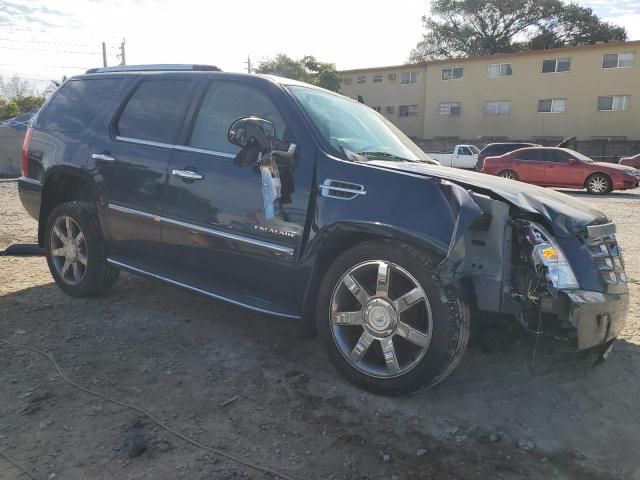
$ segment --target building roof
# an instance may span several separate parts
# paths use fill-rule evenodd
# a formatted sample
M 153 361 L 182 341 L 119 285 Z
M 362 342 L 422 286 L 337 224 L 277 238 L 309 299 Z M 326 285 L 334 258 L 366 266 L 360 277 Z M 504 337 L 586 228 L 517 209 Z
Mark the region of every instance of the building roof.
M 464 57 L 443 59 L 414 63 L 409 63 L 398 65 L 362 68 L 358 69 L 338 70 L 338 74 L 350 74 L 412 68 L 425 68 L 429 65 L 456 63 L 472 61 L 497 59 L 502 57 L 527 56 L 545 54 L 554 55 L 577 50 L 588 50 L 607 49 L 618 46 L 625 47 L 640 46 L 640 40 L 617 42 L 612 42 L 569 46 L 550 49 L 532 50 L 520 52 L 500 53 L 491 55 L 487 55 Z

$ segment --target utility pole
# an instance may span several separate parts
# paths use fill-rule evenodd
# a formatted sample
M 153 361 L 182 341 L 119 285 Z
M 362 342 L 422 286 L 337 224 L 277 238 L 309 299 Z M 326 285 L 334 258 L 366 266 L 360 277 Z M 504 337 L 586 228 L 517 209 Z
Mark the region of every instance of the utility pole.
M 107 60 L 106 47 L 106 43 L 104 42 L 102 42 L 102 51 L 103 63 L 103 67 L 107 67 Z
M 125 43 L 125 39 L 123 38 L 119 48 L 120 49 L 120 53 L 118 56 L 120 59 L 120 65 L 124 66 L 125 65 L 126 65 Z
M 247 59 L 247 60 L 248 61 L 244 62 L 247 66 L 247 73 L 251 74 L 252 73 L 251 62 L 250 56 L 248 54 Z

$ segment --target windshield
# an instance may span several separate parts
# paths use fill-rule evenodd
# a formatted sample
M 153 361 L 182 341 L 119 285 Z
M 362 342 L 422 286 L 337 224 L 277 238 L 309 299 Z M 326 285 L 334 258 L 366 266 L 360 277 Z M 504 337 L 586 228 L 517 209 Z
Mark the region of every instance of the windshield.
M 311 119 L 323 137 L 337 152 L 344 153 L 345 150 L 356 153 L 368 159 L 398 161 L 399 160 L 422 161 L 431 161 L 429 157 L 403 133 L 395 126 L 381 115 L 369 107 L 339 95 L 299 86 L 291 86 L 287 87 Z
M 564 151 L 573 156 L 577 159 L 587 163 L 594 163 L 594 160 L 576 151 L 569 149 L 564 149 Z

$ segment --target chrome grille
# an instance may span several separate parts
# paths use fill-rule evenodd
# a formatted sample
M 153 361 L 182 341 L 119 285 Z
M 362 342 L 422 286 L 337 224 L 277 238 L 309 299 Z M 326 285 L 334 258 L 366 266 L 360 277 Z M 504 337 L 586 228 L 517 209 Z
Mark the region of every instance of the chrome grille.
M 624 268 L 624 261 L 615 236 L 612 234 L 586 241 L 592 257 L 598 268 L 602 279 L 605 284 L 612 285 L 626 284 L 627 280 Z

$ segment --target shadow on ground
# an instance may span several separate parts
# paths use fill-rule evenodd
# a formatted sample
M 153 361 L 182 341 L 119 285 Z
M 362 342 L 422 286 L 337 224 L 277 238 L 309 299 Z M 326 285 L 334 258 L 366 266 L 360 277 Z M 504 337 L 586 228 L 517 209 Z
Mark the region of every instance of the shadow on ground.
M 546 338 L 538 343 L 534 359 L 532 339 L 515 331 L 498 339 L 499 350 L 489 355 L 473 344 L 457 370 L 438 387 L 413 396 L 393 399 L 369 394 L 350 385 L 334 371 L 316 340 L 298 341 L 297 323 L 249 312 L 149 280 L 124 275 L 113 290 L 101 298 L 72 300 L 51 283 L 0 297 L 0 337 L 19 343 L 28 343 L 51 352 L 71 377 L 83 384 L 126 401 L 143 405 L 192 437 L 300 477 L 325 478 L 514 478 L 629 478 L 636 473 L 636 446 L 640 444 L 640 417 L 638 413 L 640 346 L 618 340 L 609 361 L 593 369 L 593 358 L 567 353 L 564 347 Z M 0 446 L 41 473 L 57 472 L 60 478 L 114 478 L 148 472 L 146 478 L 176 478 L 176 471 L 188 478 L 265 478 L 241 466 L 214 460 L 162 432 L 136 414 L 85 395 L 62 383 L 49 366 L 33 355 L 0 347 Z M 133 424 L 141 426 L 148 447 L 132 460 L 126 452 Z M 47 394 L 34 410 L 30 401 L 42 392 Z M 1 478 L 10 469 L 0 463 Z

